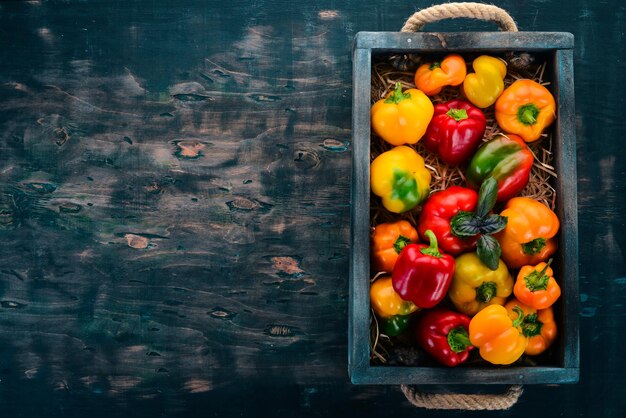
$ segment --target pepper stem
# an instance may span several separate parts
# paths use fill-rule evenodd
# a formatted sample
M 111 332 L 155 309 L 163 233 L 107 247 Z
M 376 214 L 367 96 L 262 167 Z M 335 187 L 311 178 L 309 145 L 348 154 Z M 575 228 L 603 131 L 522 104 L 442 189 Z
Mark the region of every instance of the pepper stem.
M 525 282 L 528 289 L 532 292 L 542 290 L 546 290 L 548 286 L 549 278 L 545 273 L 554 259 L 550 259 L 541 271 L 534 270 L 530 273 L 524 277 Z
M 435 62 L 434 62 L 429 66 L 429 70 L 431 70 L 431 71 L 437 68 L 440 68 L 441 66 L 441 62 L 437 61 Z
M 545 238 L 537 238 L 527 243 L 522 244 L 522 249 L 525 254 L 529 255 L 533 255 L 537 254 L 541 252 L 545 246 L 547 242 Z
M 410 93 L 406 92 L 407 93 L 403 93 L 402 89 L 402 85 L 400 82 L 396 82 L 394 90 L 390 96 L 385 100 L 385 103 L 388 103 L 397 104 L 404 100 L 408 99 L 412 98 L 411 97 Z
M 453 329 L 448 333 L 447 337 L 447 341 L 450 348 L 453 352 L 458 353 L 464 352 L 468 347 L 472 345 L 469 338 L 468 332 L 462 325 Z
M 496 295 L 497 287 L 496 283 L 492 282 L 483 282 L 476 290 L 476 300 L 483 303 L 487 303 Z
M 429 247 L 423 248 L 420 252 L 425 255 L 429 255 L 433 257 L 440 258 L 443 256 L 438 249 L 438 244 L 437 239 L 435 235 L 432 230 L 428 230 L 423 234 L 429 239 Z
M 517 305 L 512 310 L 519 315 L 518 316 L 513 322 L 512 325 L 515 328 L 519 327 L 522 323 L 524 319 L 524 313 L 522 309 L 522 308 Z
M 520 122 L 525 125 L 534 125 L 537 121 L 537 117 L 540 113 L 539 108 L 534 104 L 530 103 L 522 106 L 518 109 L 517 117 Z
M 402 235 L 399 235 L 396 241 L 394 242 L 393 247 L 397 254 L 401 254 L 400 253 L 404 247 L 410 243 L 411 241 L 410 239 Z
M 523 335 L 529 338 L 541 334 L 543 323 L 539 321 L 537 313 L 535 313 L 525 316 L 522 325 L 522 331 Z
M 451 108 L 446 114 L 453 119 L 458 122 L 465 119 L 468 119 L 468 115 L 466 109 L 457 109 Z

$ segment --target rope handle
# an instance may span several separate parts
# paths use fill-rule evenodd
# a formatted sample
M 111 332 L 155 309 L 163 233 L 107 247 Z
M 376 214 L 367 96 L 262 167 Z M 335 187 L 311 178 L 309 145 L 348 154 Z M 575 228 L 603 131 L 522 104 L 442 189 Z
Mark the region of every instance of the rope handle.
M 482 3 L 466 2 L 460 2 L 458 3 L 448 3 L 432 6 L 418 11 L 408 18 L 401 30 L 403 32 L 416 32 L 421 30 L 426 24 L 446 19 L 465 18 L 471 18 L 475 19 L 496 22 L 502 31 L 518 32 L 518 28 L 512 17 L 503 9 L 496 6 Z
M 401 389 L 408 401 L 413 405 L 420 408 L 439 410 L 506 410 L 512 407 L 518 400 L 523 392 L 522 385 L 517 385 L 509 386 L 505 392 L 501 394 L 460 394 L 454 393 L 450 394 L 428 393 L 422 392 L 412 386 L 402 385 Z

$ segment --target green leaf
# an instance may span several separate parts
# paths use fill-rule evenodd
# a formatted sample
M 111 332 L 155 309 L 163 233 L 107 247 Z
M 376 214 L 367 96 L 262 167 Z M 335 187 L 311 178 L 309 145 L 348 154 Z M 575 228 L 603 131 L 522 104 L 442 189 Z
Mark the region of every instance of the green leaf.
M 502 230 L 506 227 L 507 222 L 508 218 L 496 214 L 492 214 L 485 217 L 482 221 L 479 228 L 481 234 L 491 234 L 496 233 Z
M 477 208 L 475 212 L 478 217 L 482 218 L 486 216 L 493 208 L 495 204 L 497 196 L 498 190 L 498 186 L 497 182 L 492 176 L 484 180 L 480 188 Z
M 474 213 L 465 211 L 459 211 L 451 220 L 450 224 L 452 234 L 460 238 L 465 238 L 472 237 L 480 233 L 480 227 L 482 220 L 477 217 Z
M 477 254 L 480 260 L 490 269 L 495 271 L 498 267 L 499 263 L 499 259 L 501 255 L 501 247 L 496 239 L 489 235 L 483 235 L 478 239 L 477 246 Z

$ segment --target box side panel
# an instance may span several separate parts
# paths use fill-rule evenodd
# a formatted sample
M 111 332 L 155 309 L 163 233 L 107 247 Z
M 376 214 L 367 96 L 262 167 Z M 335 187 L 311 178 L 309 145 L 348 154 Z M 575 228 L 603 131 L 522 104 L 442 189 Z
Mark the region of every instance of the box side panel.
M 354 383 L 358 381 L 359 371 L 369 367 L 369 224 L 369 189 L 370 117 L 371 51 L 367 49 L 355 48 L 353 58 L 353 99 L 352 134 L 352 162 L 351 239 L 349 329 L 349 370 Z
M 579 368 L 579 326 L 578 313 L 579 309 L 578 268 L 578 224 L 576 150 L 576 131 L 573 70 L 573 50 L 559 50 L 554 53 L 556 58 L 555 73 L 555 94 L 558 99 L 558 104 L 556 124 L 556 136 L 558 140 L 555 145 L 556 162 L 555 167 L 559 176 L 557 180 L 557 214 L 561 222 L 561 226 L 559 238 L 559 250 L 563 255 L 562 277 L 561 282 L 564 307 L 564 322 L 563 333 L 565 340 L 564 367 Z
M 414 51 L 442 51 L 461 50 L 465 51 L 482 50 L 502 51 L 517 50 L 525 51 L 567 49 L 573 48 L 573 34 L 561 32 L 423 32 L 411 33 L 389 32 L 358 32 L 356 39 L 356 47 L 369 48 L 373 50 Z
M 395 384 L 440 385 L 472 385 L 537 384 L 573 383 L 578 380 L 578 369 L 572 368 L 532 367 L 490 368 L 474 368 L 466 367 L 462 368 L 406 367 L 380 366 L 382 367 L 371 367 L 359 373 L 359 383 L 368 384 Z

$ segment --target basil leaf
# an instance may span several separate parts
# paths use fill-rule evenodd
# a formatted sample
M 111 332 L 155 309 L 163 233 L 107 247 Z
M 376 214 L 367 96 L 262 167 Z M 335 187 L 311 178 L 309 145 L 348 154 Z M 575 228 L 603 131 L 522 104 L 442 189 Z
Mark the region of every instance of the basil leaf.
M 496 214 L 492 214 L 487 216 L 483 219 L 479 229 L 481 234 L 492 234 L 498 232 L 502 230 L 506 227 L 507 222 L 507 218 Z
M 480 233 L 480 227 L 482 220 L 476 217 L 475 213 L 463 211 L 459 211 L 451 220 L 450 224 L 452 234 L 459 238 L 463 238 L 472 237 Z
M 497 182 L 492 176 L 483 181 L 479 191 L 478 203 L 477 208 L 475 212 L 477 217 L 483 218 L 491 211 L 495 204 L 498 190 L 498 186 Z
M 499 259 L 501 255 L 501 248 L 498 241 L 490 235 L 483 235 L 478 239 L 477 246 L 477 254 L 480 260 L 490 269 L 495 271 L 498 267 L 499 263 Z

